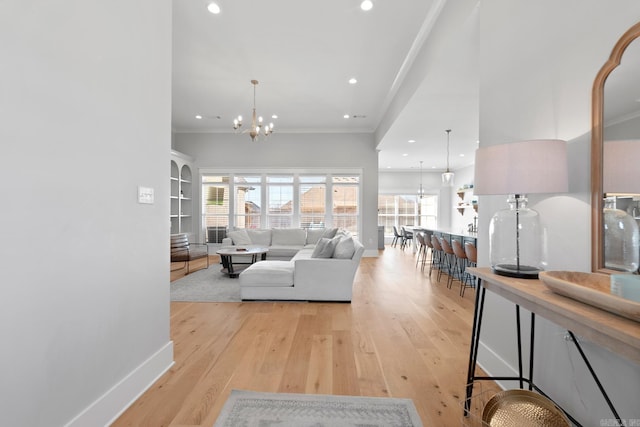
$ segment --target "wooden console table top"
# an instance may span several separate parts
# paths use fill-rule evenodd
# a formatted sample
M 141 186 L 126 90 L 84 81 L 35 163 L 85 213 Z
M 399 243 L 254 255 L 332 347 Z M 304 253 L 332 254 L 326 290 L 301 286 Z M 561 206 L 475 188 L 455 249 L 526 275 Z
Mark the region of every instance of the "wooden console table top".
M 497 275 L 491 272 L 490 268 L 470 268 L 466 269 L 473 275 L 482 279 L 482 286 L 529 311 L 541 316 L 565 329 L 569 330 L 591 342 L 598 344 L 640 365 L 640 323 L 611 313 L 555 293 L 539 280 L 513 278 Z

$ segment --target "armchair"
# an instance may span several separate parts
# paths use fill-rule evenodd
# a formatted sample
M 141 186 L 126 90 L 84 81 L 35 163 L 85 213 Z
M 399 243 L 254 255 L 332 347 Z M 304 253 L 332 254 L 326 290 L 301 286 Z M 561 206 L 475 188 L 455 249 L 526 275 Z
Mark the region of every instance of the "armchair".
M 189 274 L 189 265 L 190 261 L 202 258 L 207 258 L 207 269 L 209 266 L 209 261 L 208 246 L 205 244 L 194 244 L 189 242 L 187 234 L 183 233 L 179 234 L 172 234 L 170 237 L 170 248 L 171 262 L 184 262 L 184 266 L 180 268 L 187 268 L 187 274 Z

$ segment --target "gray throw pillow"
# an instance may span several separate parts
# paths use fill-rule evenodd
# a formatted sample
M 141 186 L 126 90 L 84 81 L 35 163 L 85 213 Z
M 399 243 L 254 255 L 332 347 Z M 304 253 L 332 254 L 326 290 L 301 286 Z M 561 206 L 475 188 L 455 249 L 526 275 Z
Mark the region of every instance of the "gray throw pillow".
M 355 252 L 355 245 L 352 237 L 341 237 L 336 246 L 332 257 L 338 259 L 352 259 Z
M 328 228 L 327 230 L 326 228 L 322 236 L 323 238 L 327 238 L 332 239 L 335 237 L 338 230 L 338 228 Z
M 326 238 L 322 237 L 318 242 L 315 247 L 311 257 L 314 258 L 332 258 L 335 248 L 339 240 Z

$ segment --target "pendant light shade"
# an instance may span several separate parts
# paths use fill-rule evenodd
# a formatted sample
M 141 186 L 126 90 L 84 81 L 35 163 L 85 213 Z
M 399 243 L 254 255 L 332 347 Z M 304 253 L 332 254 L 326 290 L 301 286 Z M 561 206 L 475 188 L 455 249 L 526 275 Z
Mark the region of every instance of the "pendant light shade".
M 454 177 L 455 177 L 454 173 L 450 171 L 449 166 L 449 155 L 450 139 L 450 135 L 451 129 L 444 130 L 447 134 L 447 155 L 446 159 L 447 163 L 446 170 L 442 175 L 442 182 L 443 186 L 447 186 L 449 187 L 453 186 L 454 182 Z

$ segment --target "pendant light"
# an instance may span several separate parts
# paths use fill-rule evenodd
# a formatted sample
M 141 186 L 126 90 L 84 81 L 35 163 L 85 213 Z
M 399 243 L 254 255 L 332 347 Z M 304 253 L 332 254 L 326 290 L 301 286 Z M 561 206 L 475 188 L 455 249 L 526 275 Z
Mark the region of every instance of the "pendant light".
M 451 129 L 444 130 L 447 134 L 447 159 L 446 157 L 447 163 L 446 170 L 442 175 L 442 184 L 449 187 L 453 186 L 454 180 L 454 173 L 450 171 L 449 166 L 449 153 L 450 139 L 450 135 Z
M 424 197 L 424 193 L 422 175 L 422 168 L 423 162 L 421 159 L 420 164 L 420 181 L 418 193 L 418 199 L 422 199 Z

